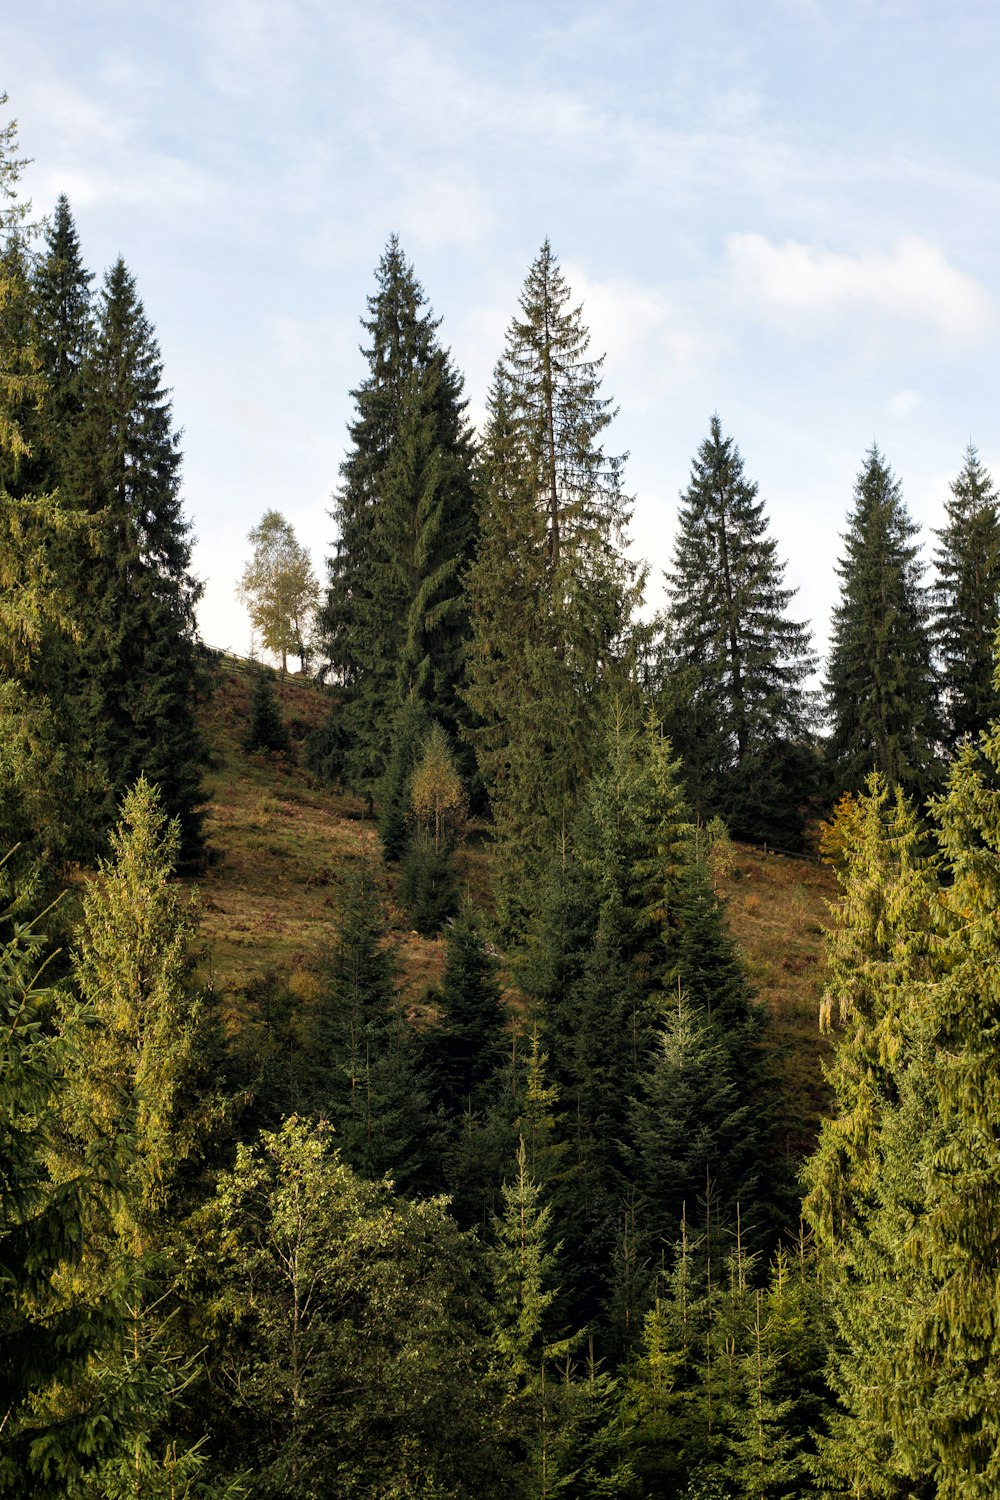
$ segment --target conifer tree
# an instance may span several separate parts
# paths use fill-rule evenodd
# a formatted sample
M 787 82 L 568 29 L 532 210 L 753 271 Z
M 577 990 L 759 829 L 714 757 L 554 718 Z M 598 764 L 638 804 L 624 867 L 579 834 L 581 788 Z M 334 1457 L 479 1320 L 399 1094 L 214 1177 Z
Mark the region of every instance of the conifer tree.
M 258 669 L 255 674 L 250 700 L 250 721 L 244 743 L 247 752 L 289 752 L 290 744 L 287 729 L 283 721 L 270 672 L 264 669 Z
M 471 434 L 466 422 L 461 378 L 437 338 L 438 323 L 426 309 L 425 294 L 393 235 L 378 266 L 375 294 L 368 299 L 368 376 L 352 394 L 357 409 L 333 514 L 338 533 L 326 604 L 319 617 L 319 635 L 336 681 L 342 686 L 347 780 L 370 793 L 385 767 L 389 753 L 389 734 L 397 709 L 412 693 L 453 737 L 468 715 L 459 698 L 468 625 L 461 580 L 474 540 Z
M 388 1172 L 402 1188 L 419 1183 L 430 1151 L 426 1102 L 418 1072 L 416 1049 L 398 996 L 396 959 L 387 943 L 387 920 L 372 864 L 367 857 L 353 874 L 344 893 L 336 933 L 325 966 L 325 1037 L 318 1037 L 326 1064 L 326 1078 L 320 1084 L 321 1111 L 334 1125 L 347 1163 L 367 1178 L 377 1178 Z
M 46 384 L 45 420 L 47 448 L 52 457 L 57 481 L 65 476 L 74 431 L 83 409 L 81 383 L 83 364 L 92 334 L 90 285 L 94 277 L 83 264 L 78 235 L 67 197 L 63 193 L 57 200 L 55 211 L 47 230 L 45 251 L 35 266 L 33 284 L 38 352 Z
M 105 1493 L 115 1494 L 116 1475 L 142 1473 L 150 1495 L 166 1494 L 179 1456 L 170 1436 L 179 1430 L 175 1404 L 191 1378 L 193 1351 L 184 1348 L 176 1323 L 184 1264 L 194 1249 L 189 1220 L 213 1127 L 223 1113 L 215 1076 L 222 1055 L 215 1015 L 195 980 L 189 946 L 193 928 L 192 912 L 171 883 L 181 844 L 177 821 L 168 822 L 155 791 L 142 777 L 123 802 L 121 820 L 111 837 L 113 855 L 86 890 L 73 977 L 95 1020 L 83 1036 L 62 1105 L 64 1134 L 56 1165 L 70 1173 L 79 1155 L 100 1150 L 113 1174 L 114 1192 L 87 1223 L 86 1247 L 74 1280 L 74 1294 L 114 1300 L 121 1322 L 88 1373 L 91 1381 L 118 1398 L 122 1430 L 101 1474 Z M 196 1475 L 198 1465 L 192 1457 L 181 1466 Z
M 916 1160 L 924 1168 L 897 1216 L 904 1230 L 903 1258 L 916 1269 L 917 1295 L 900 1296 L 905 1330 L 897 1345 L 899 1372 L 885 1390 L 888 1424 L 904 1473 L 931 1476 L 940 1500 L 984 1500 L 1000 1486 L 1000 1446 L 992 1406 L 999 1355 L 1000 1302 L 996 1274 L 1000 1245 L 1000 1130 L 998 1023 L 1000 1012 L 1000 723 L 994 721 L 980 747 L 964 746 L 953 763 L 946 790 L 934 809 L 946 874 L 939 897 L 943 930 L 939 956 L 940 972 L 917 1016 L 924 1024 L 910 1045 L 922 1044 L 916 1079 L 923 1087 L 913 1100 L 908 1137 L 888 1143 L 895 1159 Z
M 468 1107 L 481 1107 L 487 1102 L 486 1092 L 505 1056 L 505 1016 L 497 975 L 497 964 L 485 944 L 480 917 L 472 907 L 466 907 L 447 928 L 445 970 L 439 997 L 442 1027 L 428 1042 L 428 1073 L 432 1096 L 453 1121 Z
M 792 843 L 801 837 L 802 807 L 810 792 L 814 765 L 811 747 L 812 702 L 804 683 L 816 665 L 807 627 L 789 618 L 788 611 L 795 591 L 783 585 L 784 565 L 777 560 L 777 542 L 767 535 L 767 522 L 757 486 L 745 477 L 742 457 L 732 438 L 723 437 L 719 415 L 712 416 L 709 435 L 693 460 L 691 482 L 683 495 L 672 568 L 667 572 L 669 671 L 681 680 L 673 696 L 680 701 L 667 726 L 685 766 L 689 797 L 702 819 L 720 813 L 736 836 Z
M 623 459 L 605 454 L 601 438 L 613 419 L 610 399 L 600 396 L 601 359 L 588 358 L 589 335 L 547 240 L 529 271 L 491 390 L 483 459 L 481 539 L 468 582 L 474 632 L 467 697 L 481 724 L 475 729 L 477 760 L 492 803 L 503 893 L 516 924 L 526 875 L 535 880 L 571 826 L 582 784 L 593 764 L 607 681 L 627 658 L 630 623 L 643 583 L 624 553 L 631 505 L 621 491 Z
M 946 503 L 947 525 L 935 533 L 940 544 L 935 553 L 936 579 L 933 637 L 939 663 L 949 740 L 952 746 L 965 735 L 978 735 L 996 715 L 1000 704 L 994 684 L 994 644 L 1000 616 L 1000 498 L 990 475 L 980 461 L 976 448 L 970 444 L 960 473 L 951 486 L 951 497 Z
M 0 1019 L 4 1038 L 0 1076 L 0 1328 L 0 1396 L 5 1428 L 0 1453 L 0 1494 L 59 1496 L 102 1455 L 108 1434 L 108 1413 L 87 1400 L 68 1410 L 64 1392 L 79 1386 L 95 1345 L 115 1323 L 109 1299 L 61 1296 L 60 1281 L 72 1278 L 83 1250 L 83 1227 L 91 1217 L 102 1173 L 99 1161 L 87 1159 L 73 1175 L 60 1180 L 50 1170 L 61 1098 L 88 1016 L 64 995 L 59 1026 L 52 1025 L 55 993 L 45 985 L 43 945 L 37 931 L 20 923 L 0 949 Z
M 888 1411 L 898 1402 L 900 1350 L 911 1308 L 925 1302 L 926 1278 L 906 1244 L 914 1216 L 924 1209 L 926 1172 L 936 1130 L 927 1066 L 930 1043 L 926 992 L 936 972 L 933 931 L 939 875 L 924 853 L 922 831 L 900 790 L 891 791 L 883 777 L 872 775 L 868 790 L 843 817 L 845 861 L 841 872 L 842 898 L 834 914 L 823 1019 L 828 1026 L 836 1015 L 843 1026 L 829 1072 L 836 1113 L 822 1125 L 818 1149 L 806 1167 L 805 1213 L 815 1232 L 822 1270 L 828 1285 L 836 1335 L 828 1372 L 839 1403 L 820 1451 L 820 1468 L 840 1488 L 894 1497 L 908 1495 L 922 1471 L 909 1464 L 894 1443 Z
M 78 576 L 82 637 L 75 707 L 89 753 L 104 763 L 116 798 L 142 774 L 159 787 L 167 814 L 180 820 L 183 859 L 195 857 L 201 850 L 200 775 L 202 748 L 193 713 L 199 674 L 194 609 L 202 588 L 190 574 L 191 540 L 180 497 L 178 435 L 172 430 L 169 394 L 163 387 L 160 352 L 131 275 L 120 258 L 107 274 L 98 301 L 94 341 L 83 366 L 80 383 L 83 412 L 76 427 L 69 479 L 77 502 L 98 522 L 96 553 L 81 560 Z
M 78 606 L 65 558 L 86 543 L 86 521 L 63 496 L 53 494 L 54 481 L 44 442 L 45 381 L 37 346 L 28 268 L 26 219 L 30 206 L 17 199 L 16 127 L 12 123 L 0 128 L 0 848 L 8 855 L 0 869 L 0 909 L 21 917 L 46 905 L 42 894 L 62 863 L 87 849 L 91 805 L 104 791 L 100 771 L 80 744 L 64 698 L 61 666 L 70 650 L 68 642 L 78 632 Z
M 918 530 L 906 510 L 900 485 L 874 445 L 855 484 L 855 508 L 849 517 L 843 556 L 836 569 L 841 580 L 841 601 L 834 610 L 825 686 L 830 724 L 829 757 L 836 790 L 859 790 L 873 769 L 918 798 L 926 794 L 934 781 L 941 731 L 929 633 L 929 606 L 915 539 Z

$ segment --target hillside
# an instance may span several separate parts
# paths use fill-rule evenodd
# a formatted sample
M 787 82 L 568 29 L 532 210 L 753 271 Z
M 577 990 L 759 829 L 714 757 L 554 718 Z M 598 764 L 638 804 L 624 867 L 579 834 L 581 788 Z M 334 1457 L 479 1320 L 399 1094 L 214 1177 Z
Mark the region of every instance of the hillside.
M 324 718 L 329 699 L 321 688 L 293 677 L 274 683 L 293 744 L 292 756 L 247 756 L 241 743 L 248 717 L 251 678 L 244 664 L 227 657 L 219 668 L 216 690 L 203 709 L 203 726 L 214 761 L 206 779 L 206 830 L 215 860 L 197 882 L 201 895 L 205 970 L 217 986 L 234 995 L 255 974 L 273 967 L 297 972 L 303 984 L 328 940 L 346 873 L 367 852 L 378 852 L 377 834 L 359 798 L 325 789 L 297 764 L 296 750 L 307 732 Z M 831 871 L 821 864 L 736 845 L 730 868 L 720 875 L 718 886 L 759 996 L 771 1012 L 774 1061 L 783 1096 L 787 1149 L 796 1157 L 807 1147 L 825 1096 L 820 1064 L 827 1045 L 818 1032 L 818 1002 L 823 980 L 823 924 L 837 885 Z M 426 987 L 441 978 L 444 941 L 422 939 L 408 927 L 405 911 L 393 902 L 393 878 L 386 880 L 394 937 L 411 1013 L 421 1015 Z M 489 853 L 482 830 L 475 830 L 460 856 L 462 879 L 474 901 L 489 903 Z

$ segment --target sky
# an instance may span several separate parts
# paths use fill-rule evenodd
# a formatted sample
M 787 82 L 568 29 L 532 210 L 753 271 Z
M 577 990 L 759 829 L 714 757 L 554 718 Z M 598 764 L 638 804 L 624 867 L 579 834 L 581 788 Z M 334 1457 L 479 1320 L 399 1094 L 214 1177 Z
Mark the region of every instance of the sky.
M 649 607 L 658 606 L 689 465 L 716 411 L 764 500 L 799 618 L 810 620 L 822 653 L 837 589 L 835 569 L 856 477 L 873 442 L 891 463 L 930 556 L 949 490 L 970 441 L 1000 481 L 1000 90 L 1000 9 L 990 0 L 539 0 L 478 6 L 455 0 L 5 0 L 0 10 L 0 79 L 28 166 L 21 184 L 40 215 L 68 194 L 86 262 L 99 278 L 120 253 L 131 269 L 159 342 L 184 450 L 184 503 L 196 537 L 193 568 L 204 584 L 199 627 L 208 644 L 247 653 L 251 626 L 235 595 L 252 528 L 271 507 L 287 516 L 323 578 L 336 533 L 330 514 L 356 386 L 366 373 L 360 322 L 387 237 L 397 232 L 465 380 L 471 420 L 482 420 L 487 386 L 528 267 L 548 236 L 604 363 L 604 391 L 620 407 L 605 446 L 629 454 L 625 489 L 634 496 L 633 553 L 649 563 Z

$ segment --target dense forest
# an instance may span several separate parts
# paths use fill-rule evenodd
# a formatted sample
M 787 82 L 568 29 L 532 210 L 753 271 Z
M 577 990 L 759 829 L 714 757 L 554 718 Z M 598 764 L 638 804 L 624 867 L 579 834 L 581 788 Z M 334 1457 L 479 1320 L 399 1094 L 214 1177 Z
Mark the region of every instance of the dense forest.
M 206 727 L 223 668 L 199 638 L 178 436 L 154 329 L 123 259 L 94 282 L 65 196 L 42 224 L 22 197 L 15 126 L 0 128 L 0 1494 L 46 1497 L 442 1497 L 937 1497 L 982 1500 L 1000 1493 L 1000 1286 L 1000 706 L 993 661 L 1000 602 L 1000 496 L 970 445 L 946 501 L 929 579 L 899 480 L 877 446 L 863 456 L 845 524 L 830 648 L 822 678 L 756 484 L 717 414 L 692 461 L 659 616 L 642 609 L 647 573 L 628 556 L 630 504 L 600 360 L 549 242 L 531 264 L 496 364 L 482 432 L 469 425 L 461 377 L 401 244 L 388 240 L 362 322 L 366 363 L 333 502 L 335 545 L 323 589 L 280 513 L 256 526 L 242 592 L 265 644 L 315 682 L 316 722 L 290 724 L 271 670 L 253 668 L 241 753 L 349 796 L 372 839 L 317 882 L 335 892 L 322 940 L 293 966 L 265 957 L 230 985 L 205 956 L 190 876 L 208 878 L 221 857 L 206 829 L 206 779 L 221 752 Z M 793 1143 L 774 1027 L 719 893 L 734 841 L 825 860 L 835 873 L 819 1025 L 831 1031 L 824 1117 Z M 392 911 L 443 953 L 418 1009 L 403 991 Z M 467 877 L 474 845 L 489 879 Z

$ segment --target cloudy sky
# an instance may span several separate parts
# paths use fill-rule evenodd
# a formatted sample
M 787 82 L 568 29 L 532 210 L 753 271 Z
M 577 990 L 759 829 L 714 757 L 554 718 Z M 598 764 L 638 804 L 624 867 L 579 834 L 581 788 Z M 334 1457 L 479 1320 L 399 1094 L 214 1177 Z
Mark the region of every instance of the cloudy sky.
M 461 0 L 5 0 L 0 12 L 0 83 L 31 164 L 24 181 L 39 213 L 68 193 L 88 264 L 99 273 L 123 253 L 157 331 L 184 441 L 186 505 L 196 533 L 205 640 L 246 651 L 250 627 L 234 596 L 250 529 L 271 506 L 287 514 L 321 570 L 335 534 L 328 514 L 351 409 L 349 390 L 364 374 L 358 323 L 386 237 L 398 231 L 465 379 L 475 420 L 527 267 L 548 235 L 605 359 L 605 391 L 621 405 L 609 445 L 628 452 L 635 552 L 649 560 L 654 599 L 669 556 L 679 494 L 714 410 L 741 447 L 748 476 L 759 483 L 799 606 L 825 646 L 842 530 L 856 474 L 873 440 L 883 449 L 925 534 L 941 523 L 944 497 L 970 440 L 1000 479 L 1000 166 L 1000 9 L 990 0 L 575 0 L 499 0 L 481 9 Z

